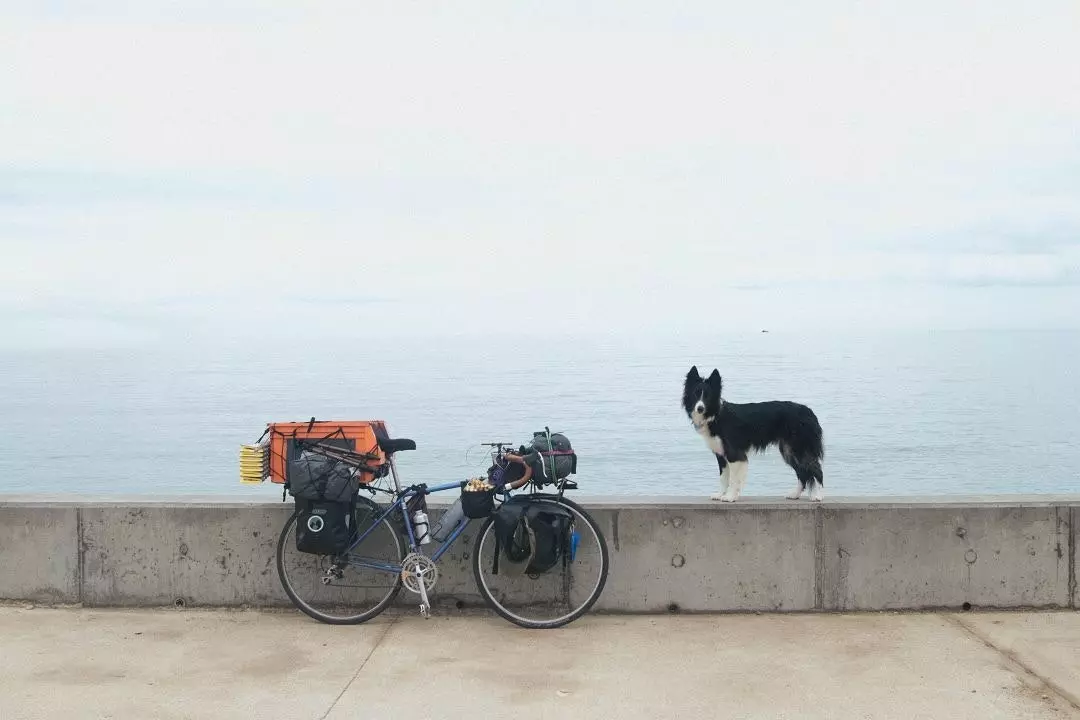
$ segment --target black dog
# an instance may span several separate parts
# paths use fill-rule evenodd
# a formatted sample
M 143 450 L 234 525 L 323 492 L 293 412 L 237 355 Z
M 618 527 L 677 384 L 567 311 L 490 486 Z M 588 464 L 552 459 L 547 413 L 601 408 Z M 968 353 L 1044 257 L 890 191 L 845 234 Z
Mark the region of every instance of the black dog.
M 683 406 L 695 428 L 716 456 L 721 471 L 720 492 L 711 498 L 729 503 L 737 500 L 745 485 L 748 467 L 748 453 L 752 450 L 761 451 L 774 444 L 778 445 L 784 461 L 795 470 L 799 484 L 787 497 L 797 500 L 809 486 L 811 501 L 820 502 L 824 497 L 822 464 L 824 453 L 821 428 L 817 418 L 810 408 L 794 402 L 778 401 L 738 404 L 722 400 L 722 379 L 717 369 L 704 381 L 695 366 L 689 371 L 684 384 Z

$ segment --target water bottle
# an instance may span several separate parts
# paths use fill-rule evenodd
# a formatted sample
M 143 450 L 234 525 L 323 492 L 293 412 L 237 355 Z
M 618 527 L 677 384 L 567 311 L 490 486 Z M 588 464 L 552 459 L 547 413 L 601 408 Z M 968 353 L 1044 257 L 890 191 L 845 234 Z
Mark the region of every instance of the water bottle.
M 431 542 L 431 536 L 429 532 L 429 523 L 427 514 L 421 509 L 417 509 L 412 516 L 413 524 L 413 530 L 419 544 L 423 545 Z
M 462 501 L 460 495 L 453 505 L 443 514 L 431 533 L 437 542 L 444 542 L 458 525 L 464 517 L 464 512 L 462 506 Z

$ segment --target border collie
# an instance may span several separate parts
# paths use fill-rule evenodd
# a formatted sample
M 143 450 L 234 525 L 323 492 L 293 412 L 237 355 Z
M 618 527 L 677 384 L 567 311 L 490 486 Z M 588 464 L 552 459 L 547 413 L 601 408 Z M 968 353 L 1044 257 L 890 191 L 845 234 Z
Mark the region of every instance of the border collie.
M 720 471 L 720 492 L 710 497 L 715 500 L 735 502 L 745 486 L 748 468 L 748 451 L 762 451 L 774 444 L 778 445 L 784 461 L 795 471 L 799 485 L 785 497 L 798 500 L 809 487 L 811 501 L 818 502 L 824 499 L 822 462 L 824 454 L 821 428 L 817 418 L 810 408 L 794 402 L 777 401 L 737 404 L 722 400 L 722 379 L 717 369 L 704 381 L 694 365 L 686 376 L 683 397 L 683 406 L 694 427 L 717 458 Z

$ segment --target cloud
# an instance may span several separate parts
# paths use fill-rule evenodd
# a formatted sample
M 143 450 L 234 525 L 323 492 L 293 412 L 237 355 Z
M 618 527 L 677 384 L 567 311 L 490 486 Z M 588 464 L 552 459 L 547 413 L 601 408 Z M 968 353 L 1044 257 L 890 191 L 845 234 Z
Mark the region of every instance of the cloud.
M 1059 254 L 1011 254 L 981 255 L 965 254 L 948 257 L 943 274 L 948 281 L 963 285 L 1080 285 L 1080 265 L 1076 264 L 1078 244 Z
M 398 327 L 426 333 L 494 311 L 525 318 L 540 304 L 564 308 L 570 324 L 598 332 L 712 322 L 718 305 L 747 314 L 746 322 L 886 325 L 948 322 L 931 303 L 981 301 L 956 316 L 973 323 L 1040 316 L 1033 302 L 1065 302 L 1076 286 L 1080 215 L 1080 45 L 1074 37 L 1080 10 L 1074 3 L 984 4 L 976 16 L 931 2 L 906 3 L 902 10 L 835 2 L 804 9 L 788 4 L 593 5 L 479 3 L 445 9 L 374 3 L 329 3 L 301 10 L 286 3 L 219 5 L 149 2 L 130 11 L 104 2 L 0 10 L 0 39 L 13 61 L 0 67 L 5 103 L 0 109 L 0 310 L 73 305 L 108 319 L 132 305 L 167 327 L 218 327 L 218 318 L 243 318 L 266 306 L 296 318 L 316 307 L 364 314 L 372 303 Z

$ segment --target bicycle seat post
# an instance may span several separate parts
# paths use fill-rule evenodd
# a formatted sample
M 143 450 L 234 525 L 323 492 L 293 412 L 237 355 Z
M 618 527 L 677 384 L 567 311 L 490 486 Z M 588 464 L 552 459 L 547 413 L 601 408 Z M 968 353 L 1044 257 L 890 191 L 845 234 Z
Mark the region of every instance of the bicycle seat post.
M 393 453 L 388 455 L 387 460 L 390 466 L 391 474 L 393 480 L 395 492 L 400 495 L 401 491 L 401 485 L 396 467 Z

